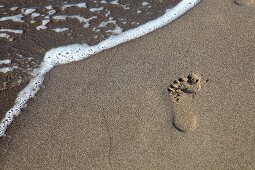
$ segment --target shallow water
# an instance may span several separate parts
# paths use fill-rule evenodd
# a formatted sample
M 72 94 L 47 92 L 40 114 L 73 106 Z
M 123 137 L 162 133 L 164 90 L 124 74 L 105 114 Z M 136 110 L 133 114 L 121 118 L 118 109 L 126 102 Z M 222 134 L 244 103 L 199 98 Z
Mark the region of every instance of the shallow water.
M 0 90 L 2 90 L 16 86 L 26 82 L 32 77 L 31 73 L 35 68 L 39 66 L 46 51 L 54 47 L 76 43 L 85 43 L 91 45 L 97 44 L 111 35 L 115 35 L 127 30 L 138 26 L 163 14 L 167 8 L 170 8 L 178 3 L 179 0 L 169 0 L 161 1 L 145 0 L 129 1 L 125 0 L 105 1 L 101 0 L 91 1 L 70 1 L 66 2 L 60 1 L 50 1 L 40 2 L 33 0 L 21 2 L 13 0 L 0 2 L 0 28 L 0 61 L 9 59 L 11 63 L 4 63 L 0 64 L 0 68 L 15 68 L 5 72 L 0 72 Z
M 176 6 L 176 1 L 167 1 L 168 3 L 161 1 L 157 1 L 164 4 L 164 8 L 160 9 L 160 4 L 142 1 L 122 4 L 122 1 L 93 1 L 91 4 L 86 2 L 72 3 L 63 3 L 39 7 L 37 6 L 23 8 L 9 7 L 3 4 L 0 9 L 2 8 L 4 16 L 0 18 L 0 22 L 6 22 L 5 26 L 2 30 L 7 37 L 2 36 L 3 42 L 1 42 L 3 50 L 3 54 L 9 53 L 1 56 L 11 56 L 11 58 L 6 57 L 2 59 L 3 71 L 3 89 L 7 89 L 30 80 L 29 84 L 18 95 L 13 106 L 6 114 L 0 125 L 0 136 L 4 135 L 6 128 L 13 120 L 15 116 L 18 116 L 22 108 L 26 106 L 27 101 L 37 93 L 44 79 L 45 74 L 51 70 L 54 66 L 80 60 L 99 52 L 144 35 L 171 22 L 183 14 L 197 4 L 200 0 L 184 0 Z M 15 77 L 8 83 L 8 75 L 20 75 L 24 79 Z M 158 9 L 166 10 L 165 14 L 160 17 L 158 17 L 162 12 Z M 20 64 L 15 63 L 16 60 L 21 61 Z M 12 48 L 18 50 L 13 52 Z M 18 60 L 15 56 L 19 56 Z M 7 79 L 4 78 L 7 74 Z

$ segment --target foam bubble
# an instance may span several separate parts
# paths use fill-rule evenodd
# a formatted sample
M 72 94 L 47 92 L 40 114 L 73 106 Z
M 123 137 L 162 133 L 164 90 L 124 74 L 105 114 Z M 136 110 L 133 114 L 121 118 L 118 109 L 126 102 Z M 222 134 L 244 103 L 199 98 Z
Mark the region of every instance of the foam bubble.
M 31 17 L 32 19 L 38 17 L 42 15 L 39 13 L 34 12 L 34 13 L 31 14 Z
M 70 29 L 68 28 L 56 28 L 51 30 L 54 30 L 56 32 L 61 32 L 68 31 Z
M 5 33 L 0 33 L 0 38 L 5 38 L 10 41 L 14 40 L 13 39 L 9 34 Z
M 17 7 L 11 7 L 10 10 L 13 11 L 17 10 L 19 8 Z
M 17 66 L 13 66 L 15 67 L 8 67 L 0 68 L 0 73 L 5 73 L 10 72 L 17 68 Z
M 18 14 L 18 15 L 11 16 L 7 16 L 0 18 L 0 21 L 4 21 L 11 20 L 15 22 L 25 22 L 21 19 L 24 17 L 22 14 Z
M 51 21 L 47 19 L 46 20 L 42 20 L 42 24 L 36 27 L 37 30 L 42 30 L 47 29 L 47 26 L 46 25 Z
M 2 120 L 0 124 L 0 137 L 4 135 L 8 125 L 10 125 L 14 118 L 20 114 L 21 109 L 25 107 L 27 102 L 30 98 L 35 96 L 43 82 L 45 74 L 51 70 L 55 66 L 81 60 L 86 58 L 92 55 L 113 47 L 123 43 L 142 36 L 170 23 L 182 15 L 197 4 L 201 0 L 183 0 L 174 7 L 165 11 L 167 12 L 162 16 L 154 20 L 148 22 L 134 29 L 131 29 L 118 35 L 114 35 L 94 46 L 89 46 L 85 44 L 74 44 L 51 49 L 45 54 L 44 59 L 40 67 L 33 72 L 34 78 L 32 78 L 27 86 L 19 93 L 14 105 L 6 114 Z M 114 3 L 118 3 L 118 0 L 115 0 Z
M 36 11 L 36 9 L 34 9 L 30 8 L 32 9 L 22 8 L 21 11 L 24 15 L 28 15 Z
M 4 60 L 0 60 L 0 64 L 7 64 L 11 63 L 11 60 L 10 59 L 6 59 Z
M 145 6 L 150 4 L 147 2 L 143 2 L 142 5 Z
M 9 32 L 18 34 L 22 34 L 23 32 L 23 30 L 19 30 L 7 29 L 0 29 L 0 32 Z
M 51 10 L 47 12 L 49 13 L 47 14 L 52 15 L 54 14 L 58 11 L 54 10 Z

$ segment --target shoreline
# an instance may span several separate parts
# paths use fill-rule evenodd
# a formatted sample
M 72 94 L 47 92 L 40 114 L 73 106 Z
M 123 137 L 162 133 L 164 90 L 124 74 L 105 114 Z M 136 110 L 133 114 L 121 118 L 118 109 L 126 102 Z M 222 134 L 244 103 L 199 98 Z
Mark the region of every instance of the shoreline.
M 0 32 L 0 90 L 2 91 L 28 82 L 32 77 L 31 73 L 35 69 L 39 67 L 46 52 L 53 48 L 77 43 L 82 44 L 94 45 L 106 39 L 111 35 L 118 34 L 129 29 L 134 28 L 160 16 L 164 14 L 166 9 L 179 3 L 179 0 L 154 1 L 148 0 L 143 5 L 142 0 L 138 0 L 129 4 L 128 1 L 120 1 L 123 3 L 106 3 L 103 1 L 90 1 L 85 3 L 81 0 L 76 1 L 71 0 L 66 3 L 60 0 L 52 2 L 50 0 L 42 2 L 34 0 L 27 1 L 21 0 L 13 0 L 0 4 Z
M 4 139 L 0 139 L 0 163 L 7 169 L 13 169 L 18 166 L 22 169 L 64 168 L 128 169 L 166 169 L 170 167 L 174 169 L 246 169 L 255 167 L 254 160 L 255 154 L 254 145 L 255 119 L 254 108 L 255 102 L 254 54 L 255 24 L 250 20 L 255 13 L 254 9 L 238 6 L 231 2 L 214 2 L 204 0 L 185 15 L 171 24 L 142 37 L 120 45 L 109 50 L 104 51 L 84 60 L 56 67 L 50 73 L 44 89 L 39 91 L 36 98 L 13 123 L 7 131 L 7 135 Z M 186 103 L 187 108 L 191 107 L 198 118 L 196 130 L 186 133 L 181 133 L 174 128 L 171 121 L 176 109 L 187 111 L 185 106 L 175 107 L 170 100 L 167 88 L 178 77 L 186 76 L 193 71 L 199 72 L 209 81 L 196 96 Z
M 150 0 L 144 5 L 141 0 L 132 3 L 131 7 L 128 2 L 123 0 L 124 4 L 117 3 L 113 4 L 102 1 L 92 1 L 85 3 L 81 0 L 75 1 L 71 0 L 66 3 L 60 0 L 52 2 L 50 1 L 39 2 L 35 0 L 25 1 L 27 0 L 12 0 L 0 4 L 0 28 L 0 43 L 0 97 L 8 96 L 8 105 L 4 100 L 4 104 L 10 108 L 11 105 L 17 97 L 17 92 L 22 90 L 18 86 L 28 83 L 33 76 L 31 75 L 32 71 L 39 67 L 46 52 L 53 48 L 75 43 L 82 44 L 94 45 L 103 40 L 108 38 L 110 35 L 133 28 L 146 22 L 146 21 L 154 19 L 162 15 L 168 7 L 174 6 L 180 0 L 169 0 L 161 2 L 154 2 Z M 0 108 L 0 121 L 5 115 L 3 114 L 9 111 L 4 108 Z M 81 23 L 83 17 L 92 16 L 91 20 L 85 20 L 85 25 Z M 51 21 L 42 28 L 42 20 L 48 20 L 49 18 Z M 64 20 L 61 20 L 66 17 L 63 15 L 72 15 Z M 78 13 L 82 16 L 74 15 Z M 19 16 L 17 18 L 9 16 Z M 111 19 L 111 23 L 106 21 Z M 146 12 L 149 8 L 150 13 Z M 61 32 L 55 32 L 59 29 Z M 97 28 L 102 24 L 101 28 Z M 89 27 L 84 29 L 84 26 Z M 53 17 L 61 18 L 57 19 Z M 9 70 L 9 72 L 3 72 Z M 100 8 L 95 7 L 100 6 Z
M 7 128 L 12 122 L 20 113 L 21 109 L 25 107 L 30 98 L 34 97 L 36 93 L 40 90 L 40 86 L 41 86 L 44 80 L 44 76 L 52 69 L 56 66 L 82 60 L 95 54 L 100 52 L 111 48 L 134 39 L 138 38 L 158 29 L 172 22 L 184 14 L 195 6 L 201 0 L 183 0 L 171 9 L 166 10 L 165 14 L 161 16 L 154 20 L 148 22 L 133 29 L 128 30 L 117 35 L 111 36 L 107 39 L 102 41 L 94 46 L 90 46 L 86 44 L 73 44 L 65 46 L 54 48 L 46 52 L 43 60 L 39 68 L 35 69 L 32 73 L 33 77 L 25 88 L 20 92 L 15 100 L 15 105 L 9 109 L 6 113 L 5 117 L 1 120 L 0 125 L 0 136 L 4 135 Z

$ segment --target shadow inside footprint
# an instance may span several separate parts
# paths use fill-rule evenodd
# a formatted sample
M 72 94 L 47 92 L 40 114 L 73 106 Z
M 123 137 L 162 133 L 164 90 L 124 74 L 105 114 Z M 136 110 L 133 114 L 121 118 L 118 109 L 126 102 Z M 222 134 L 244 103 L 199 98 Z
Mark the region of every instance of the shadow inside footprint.
M 202 76 L 198 74 L 192 73 L 185 78 L 182 78 L 182 77 L 177 80 L 174 80 L 173 82 L 167 90 L 168 90 L 174 99 L 175 101 L 179 101 L 181 95 L 186 94 L 193 94 L 193 95 L 200 91 L 202 86 Z
M 187 132 L 195 130 L 197 127 L 197 117 L 195 113 L 193 112 L 188 112 L 184 113 L 186 112 L 177 113 L 175 112 L 172 123 L 174 128 L 181 132 Z
M 195 108 L 193 100 L 195 95 L 196 94 L 201 90 L 204 83 L 208 81 L 204 81 L 202 75 L 194 73 L 190 73 L 187 77 L 181 77 L 178 79 L 173 81 L 173 83 L 169 86 L 168 91 L 174 108 L 173 121 L 172 120 L 173 125 L 178 131 L 182 132 L 186 132 L 195 130 L 197 127 L 197 117 L 196 113 L 194 109 Z

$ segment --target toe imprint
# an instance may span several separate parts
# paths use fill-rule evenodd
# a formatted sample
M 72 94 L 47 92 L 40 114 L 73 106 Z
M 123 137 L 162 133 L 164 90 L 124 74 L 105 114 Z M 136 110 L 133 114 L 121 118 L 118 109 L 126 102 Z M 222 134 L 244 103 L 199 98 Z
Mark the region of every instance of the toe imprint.
M 179 101 L 181 95 L 186 94 L 193 94 L 193 95 L 200 91 L 204 82 L 202 78 L 202 75 L 194 73 L 192 73 L 187 76 L 188 77 L 181 77 L 177 80 L 175 80 L 174 79 L 173 84 L 171 84 L 167 90 L 169 91 L 171 95 L 174 99 L 174 101 Z

